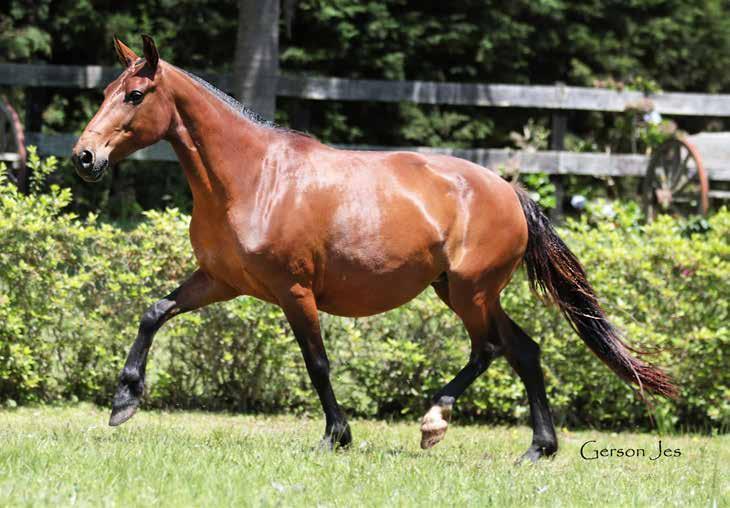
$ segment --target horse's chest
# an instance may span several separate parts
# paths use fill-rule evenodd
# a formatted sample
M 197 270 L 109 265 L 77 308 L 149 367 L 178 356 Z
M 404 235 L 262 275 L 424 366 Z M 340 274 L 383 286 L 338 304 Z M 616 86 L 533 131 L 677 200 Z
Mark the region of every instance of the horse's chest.
M 198 214 L 194 212 L 191 221 L 189 231 L 191 243 L 196 257 L 201 267 L 205 267 L 216 264 L 219 257 L 221 246 L 225 244 L 227 240 L 227 226 L 220 220 L 204 217 L 203 214 Z
M 211 214 L 202 216 L 193 214 L 190 227 L 190 237 L 195 256 L 201 269 L 213 277 L 237 289 L 240 293 L 256 297 L 268 301 L 274 301 L 273 296 L 257 275 L 249 270 L 254 267 L 242 246 L 233 226 L 224 213 L 218 216 Z
M 194 253 L 201 268 L 208 273 L 230 284 L 236 283 L 240 276 L 236 274 L 241 271 L 241 265 L 233 235 L 229 226 L 223 217 L 212 215 L 205 217 L 198 216 L 194 214 L 190 226 L 190 238 Z

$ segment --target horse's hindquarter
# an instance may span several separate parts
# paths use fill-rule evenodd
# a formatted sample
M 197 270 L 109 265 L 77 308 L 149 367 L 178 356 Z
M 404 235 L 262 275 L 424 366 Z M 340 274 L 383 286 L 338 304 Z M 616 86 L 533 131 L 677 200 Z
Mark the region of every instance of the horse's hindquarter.
M 459 274 L 459 277 L 475 281 L 496 271 L 511 274 L 523 257 L 527 243 L 528 234 L 526 221 L 522 207 L 512 185 L 492 171 L 465 160 L 443 155 L 431 155 L 428 162 L 457 182 L 461 198 L 458 202 L 457 220 L 453 232 L 449 236 L 446 247 L 448 252 L 450 273 Z M 499 291 L 508 280 L 508 276 L 496 291 Z

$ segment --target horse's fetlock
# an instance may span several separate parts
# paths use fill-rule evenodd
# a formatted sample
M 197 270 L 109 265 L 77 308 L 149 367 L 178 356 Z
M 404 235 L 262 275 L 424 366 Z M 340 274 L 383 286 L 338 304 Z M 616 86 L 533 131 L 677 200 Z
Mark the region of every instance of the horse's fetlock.
M 481 354 L 471 361 L 471 362 L 478 371 L 478 372 L 483 373 L 488 367 L 491 362 L 491 357 L 487 358 L 484 354 Z
M 436 402 L 437 405 L 444 409 L 444 408 L 449 410 L 450 411 L 455 403 L 455 398 L 451 396 L 440 396 Z
M 533 441 L 533 446 L 540 450 L 544 456 L 550 456 L 555 454 L 558 450 L 558 445 L 557 440 L 549 439 L 541 439 Z
M 344 420 L 326 424 L 325 439 L 330 441 L 334 445 L 335 443 L 342 447 L 345 447 L 351 444 L 352 440 L 349 424 Z
M 157 329 L 160 317 L 154 306 L 152 307 L 143 314 L 143 315 L 140 321 L 140 333 L 147 334 L 154 333 Z

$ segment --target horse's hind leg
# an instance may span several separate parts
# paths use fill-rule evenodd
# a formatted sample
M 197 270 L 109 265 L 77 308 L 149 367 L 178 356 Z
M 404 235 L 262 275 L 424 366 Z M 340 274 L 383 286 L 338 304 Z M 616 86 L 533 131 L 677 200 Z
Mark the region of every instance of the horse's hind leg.
M 481 350 L 472 350 L 468 363 L 458 372 L 456 376 L 433 397 L 432 401 L 433 405 L 422 419 L 421 428 L 422 435 L 421 444 L 422 449 L 431 448 L 444 438 L 455 400 L 488 368 L 494 358 L 499 354 L 497 350 L 489 347 Z
M 495 321 L 503 347 L 504 354 L 509 363 L 521 378 L 526 388 L 530 408 L 533 433 L 532 443 L 526 452 L 518 459 L 518 463 L 528 460 L 535 463 L 540 457 L 548 457 L 556 453 L 558 445 L 550 409 L 548 404 L 540 362 L 540 349 L 538 344 L 533 340 L 500 308 L 495 317 Z
M 449 282 L 444 278 L 434 282 L 433 286 L 437 294 L 462 320 L 471 338 L 471 352 L 468 362 L 447 385 L 442 388 L 432 399 L 432 406 L 422 419 L 421 430 L 422 434 L 421 447 L 425 449 L 432 447 L 442 440 L 446 432 L 455 401 L 488 367 L 499 354 L 498 333 L 490 318 L 491 314 L 483 303 L 483 299 L 464 284 Z

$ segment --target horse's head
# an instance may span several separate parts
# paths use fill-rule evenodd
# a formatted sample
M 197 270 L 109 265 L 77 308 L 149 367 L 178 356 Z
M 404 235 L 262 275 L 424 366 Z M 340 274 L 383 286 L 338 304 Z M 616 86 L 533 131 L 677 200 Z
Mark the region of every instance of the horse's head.
M 100 180 L 107 168 L 134 152 L 159 141 L 170 128 L 174 113 L 173 101 L 162 85 L 164 77 L 164 65 L 159 59 L 157 48 L 151 37 L 143 35 L 144 59 L 140 59 L 133 51 L 115 37 L 114 43 L 119 60 L 125 67 L 124 72 L 104 90 L 104 101 L 95 115 L 86 127 L 73 149 L 72 156 L 78 174 L 86 181 L 95 182 Z

